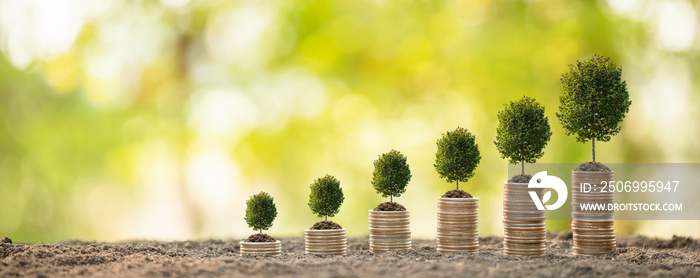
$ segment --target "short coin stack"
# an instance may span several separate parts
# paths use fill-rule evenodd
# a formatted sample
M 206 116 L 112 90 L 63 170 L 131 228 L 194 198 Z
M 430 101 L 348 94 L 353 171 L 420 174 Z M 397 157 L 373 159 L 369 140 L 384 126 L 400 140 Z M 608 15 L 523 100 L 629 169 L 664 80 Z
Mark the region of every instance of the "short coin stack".
M 470 253 L 477 252 L 479 247 L 478 230 L 479 198 L 447 198 L 439 197 L 437 202 L 438 206 L 437 211 L 437 251 L 441 253 L 469 252 Z
M 370 251 L 374 253 L 381 253 L 394 250 L 410 250 L 411 246 L 410 215 L 410 211 L 379 211 L 369 210 Z
M 572 218 L 573 246 L 572 251 L 575 256 L 586 255 L 603 255 L 615 249 L 616 243 L 614 228 L 614 211 L 585 211 L 581 210 L 581 204 L 601 204 L 606 207 L 610 204 L 614 203 L 614 194 L 612 191 L 606 192 L 602 192 L 602 181 L 612 182 L 614 178 L 614 172 L 594 172 L 572 171 Z M 584 183 L 590 184 L 593 189 L 588 192 L 582 192 L 581 187 Z
M 274 242 L 250 242 L 240 241 L 240 252 L 242 255 L 249 254 L 266 254 L 272 256 L 281 256 L 281 242 L 278 240 Z
M 345 228 L 340 229 L 327 229 L 321 230 L 305 229 L 305 253 L 309 254 L 328 255 L 343 255 L 347 254 L 347 237 Z
M 531 189 L 528 188 L 528 183 L 515 183 L 505 182 L 504 187 L 503 214 L 504 218 L 504 253 L 507 255 L 543 255 L 546 249 L 545 241 L 546 237 L 545 214 L 544 210 L 538 210 L 531 197 L 527 191 L 535 191 L 540 198 L 544 193 L 545 188 Z

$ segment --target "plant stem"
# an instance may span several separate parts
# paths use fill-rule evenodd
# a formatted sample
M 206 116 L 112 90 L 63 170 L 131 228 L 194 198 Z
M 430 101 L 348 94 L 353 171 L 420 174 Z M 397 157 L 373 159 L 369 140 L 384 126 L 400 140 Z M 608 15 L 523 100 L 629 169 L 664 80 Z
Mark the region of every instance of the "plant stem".
M 524 175 L 524 161 L 522 161 L 521 164 L 521 174 Z
M 259 233 L 262 234 L 262 229 L 261 230 L 260 228 Z
M 393 202 L 393 195 L 390 195 L 390 202 L 394 203 Z
M 325 216 L 325 221 L 328 221 L 327 218 L 329 216 Z
M 592 161 L 595 162 L 595 137 L 593 137 L 592 140 Z
M 456 183 L 456 189 L 459 190 L 459 180 L 457 180 Z

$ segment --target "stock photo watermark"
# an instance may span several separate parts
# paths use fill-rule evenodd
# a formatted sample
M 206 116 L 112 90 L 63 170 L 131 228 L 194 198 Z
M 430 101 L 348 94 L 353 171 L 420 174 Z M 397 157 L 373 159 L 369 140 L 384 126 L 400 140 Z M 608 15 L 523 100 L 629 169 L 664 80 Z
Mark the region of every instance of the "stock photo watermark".
M 651 164 L 632 163 L 628 164 L 608 164 L 612 172 L 578 172 L 574 175 L 577 164 L 528 164 L 525 173 L 533 176 L 528 183 L 529 195 L 537 209 L 546 211 L 548 220 L 570 220 L 582 215 L 604 219 L 631 220 L 700 220 L 700 203 L 693 199 L 700 195 L 700 164 Z M 510 165 L 509 176 L 520 174 L 520 165 Z M 538 194 L 536 189 L 544 189 L 543 193 Z

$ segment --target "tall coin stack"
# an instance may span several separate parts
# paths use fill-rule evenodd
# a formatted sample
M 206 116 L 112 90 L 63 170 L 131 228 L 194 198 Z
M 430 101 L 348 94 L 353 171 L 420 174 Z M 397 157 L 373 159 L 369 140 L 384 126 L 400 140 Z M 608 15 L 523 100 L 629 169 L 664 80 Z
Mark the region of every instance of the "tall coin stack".
M 379 211 L 369 210 L 370 251 L 374 253 L 382 253 L 394 250 L 411 250 L 410 214 L 410 211 Z
M 504 219 L 504 253 L 507 255 L 543 255 L 546 249 L 545 241 L 546 237 L 545 214 L 544 210 L 538 210 L 531 197 L 528 191 L 535 191 L 539 197 L 543 196 L 545 188 L 529 189 L 527 183 L 515 183 L 505 182 L 504 187 L 503 213 Z
M 478 251 L 479 244 L 478 235 L 478 218 L 479 198 L 448 198 L 438 197 L 437 221 L 437 251 L 441 253 L 447 253 L 464 252 L 473 253 Z
M 586 255 L 603 255 L 615 249 L 616 243 L 614 228 L 614 211 L 585 211 L 581 209 L 581 204 L 601 204 L 607 208 L 608 204 L 614 203 L 614 192 L 611 190 L 602 193 L 603 181 L 612 183 L 614 178 L 614 172 L 594 172 L 572 171 L 572 218 L 573 246 L 572 251 L 575 256 Z M 583 192 L 582 188 L 582 184 L 590 184 L 583 187 L 587 190 L 590 189 L 590 192 Z

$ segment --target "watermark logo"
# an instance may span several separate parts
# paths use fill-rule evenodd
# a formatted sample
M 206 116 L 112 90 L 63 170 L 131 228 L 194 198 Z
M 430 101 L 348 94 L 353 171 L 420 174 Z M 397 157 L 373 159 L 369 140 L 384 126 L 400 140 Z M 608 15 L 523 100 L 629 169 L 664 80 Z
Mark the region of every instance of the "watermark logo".
M 551 197 L 551 191 L 547 191 L 544 195 L 540 201 L 540 199 L 535 191 L 528 191 L 538 210 L 548 210 L 555 210 L 561 207 L 566 201 L 568 197 L 568 190 L 565 183 L 559 178 L 555 176 L 548 176 L 545 170 L 534 175 L 528 183 L 528 188 L 550 188 L 556 191 L 558 195 L 558 199 L 552 205 L 544 205 Z

